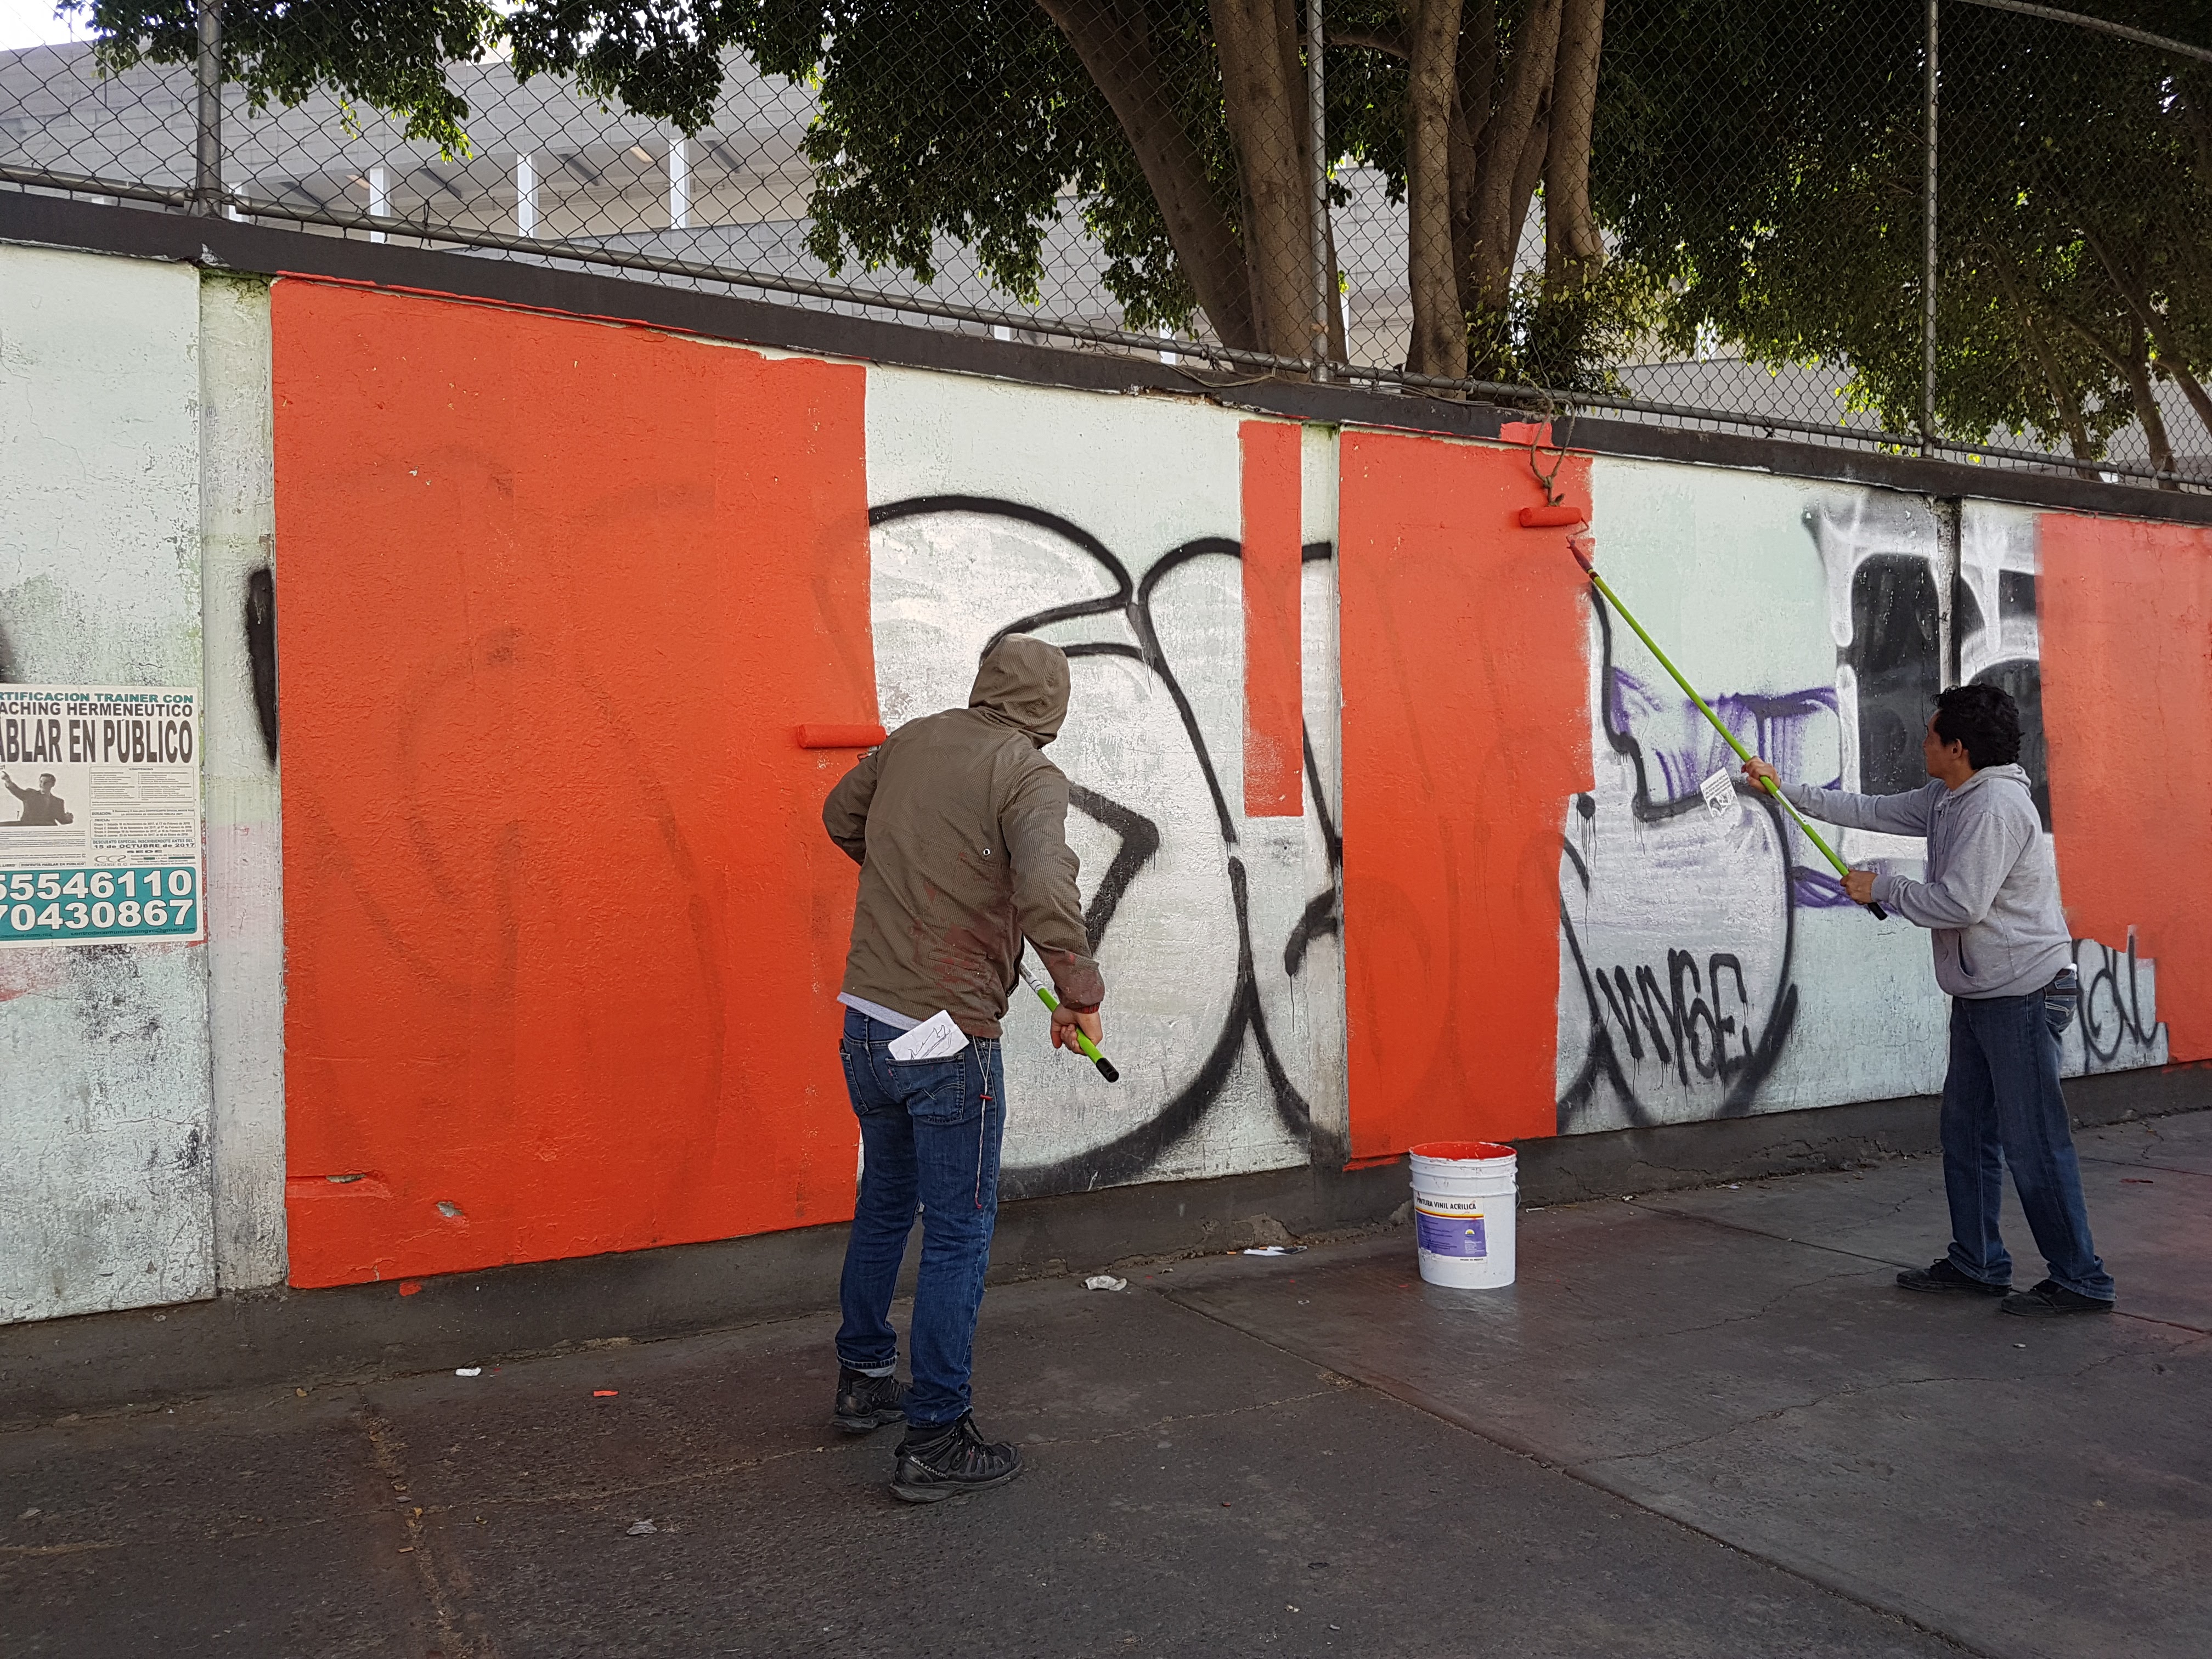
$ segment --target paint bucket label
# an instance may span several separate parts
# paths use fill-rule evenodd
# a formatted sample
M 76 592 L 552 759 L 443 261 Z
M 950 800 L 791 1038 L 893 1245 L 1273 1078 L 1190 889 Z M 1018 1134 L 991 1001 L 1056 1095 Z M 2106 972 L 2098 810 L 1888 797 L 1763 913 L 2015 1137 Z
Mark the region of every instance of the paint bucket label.
M 1434 1255 L 1468 1259 L 1486 1259 L 1487 1253 L 1484 1218 L 1480 1211 L 1434 1210 L 1424 1205 L 1417 1206 L 1416 1223 L 1418 1249 Z

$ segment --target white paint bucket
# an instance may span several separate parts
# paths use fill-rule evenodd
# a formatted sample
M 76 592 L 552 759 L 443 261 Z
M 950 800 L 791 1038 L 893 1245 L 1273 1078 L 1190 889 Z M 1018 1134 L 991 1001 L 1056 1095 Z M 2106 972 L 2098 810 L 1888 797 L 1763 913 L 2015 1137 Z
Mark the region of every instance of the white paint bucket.
M 1435 1285 L 1467 1288 L 1492 1288 L 1511 1285 L 1515 1278 L 1517 1157 L 1510 1147 L 1486 1141 L 1428 1142 L 1410 1150 L 1419 1273 L 1424 1280 Z

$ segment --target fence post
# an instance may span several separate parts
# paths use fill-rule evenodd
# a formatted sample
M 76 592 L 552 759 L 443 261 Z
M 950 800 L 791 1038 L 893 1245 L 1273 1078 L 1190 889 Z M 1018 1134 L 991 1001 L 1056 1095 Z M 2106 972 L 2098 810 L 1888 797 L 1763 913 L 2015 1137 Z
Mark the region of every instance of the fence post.
M 220 215 L 223 198 L 222 114 L 221 0 L 197 0 L 198 50 L 196 70 L 196 162 L 192 212 L 202 215 Z
M 1939 0 L 1926 0 L 1923 106 L 1923 238 L 1922 283 L 1923 380 L 1920 418 L 1922 454 L 1933 454 L 1936 431 L 1938 169 L 1938 58 Z
M 1334 297 L 1330 276 L 1325 113 L 1322 0 L 1307 0 L 1307 74 L 1308 113 L 1313 161 L 1310 250 L 1316 307 L 1312 338 L 1313 380 L 1324 382 L 1328 379 L 1329 315 Z

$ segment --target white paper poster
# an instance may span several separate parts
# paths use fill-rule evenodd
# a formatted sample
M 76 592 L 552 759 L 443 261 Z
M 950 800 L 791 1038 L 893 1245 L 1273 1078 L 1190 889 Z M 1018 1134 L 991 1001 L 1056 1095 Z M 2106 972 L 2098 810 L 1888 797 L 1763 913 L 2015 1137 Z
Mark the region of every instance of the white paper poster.
M 199 709 L 196 688 L 0 685 L 0 946 L 204 939 Z

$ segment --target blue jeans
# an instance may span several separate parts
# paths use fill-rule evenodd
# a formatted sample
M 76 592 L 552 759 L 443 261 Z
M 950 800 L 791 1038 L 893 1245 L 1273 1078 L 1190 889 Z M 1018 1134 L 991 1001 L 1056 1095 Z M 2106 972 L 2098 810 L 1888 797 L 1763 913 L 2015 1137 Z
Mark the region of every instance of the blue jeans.
M 2032 1234 L 2055 1283 L 2081 1296 L 2110 1300 L 2115 1286 L 2094 1249 L 2059 1074 L 2059 1037 L 2074 1012 L 2070 997 L 2040 989 L 2024 996 L 1952 1000 L 1949 1061 L 1940 1119 L 1945 1182 L 1954 1234 L 1948 1257 L 1958 1271 L 1986 1284 L 2009 1283 L 2012 1262 L 1998 1232 L 2004 1170 L 2009 1165 Z
M 908 1235 L 920 1206 L 925 1234 L 910 1333 L 911 1387 L 906 1395 L 906 1419 L 916 1428 L 954 1423 L 969 1411 L 973 1340 L 995 1221 L 1004 1115 L 1001 1049 L 997 1039 L 973 1039 L 958 1054 L 908 1063 L 891 1059 L 888 1044 L 902 1034 L 895 1028 L 848 1008 L 839 1052 L 861 1132 L 864 1163 L 840 1290 L 843 1317 L 836 1346 L 842 1366 L 882 1376 L 895 1368 L 897 1340 L 887 1320 Z

